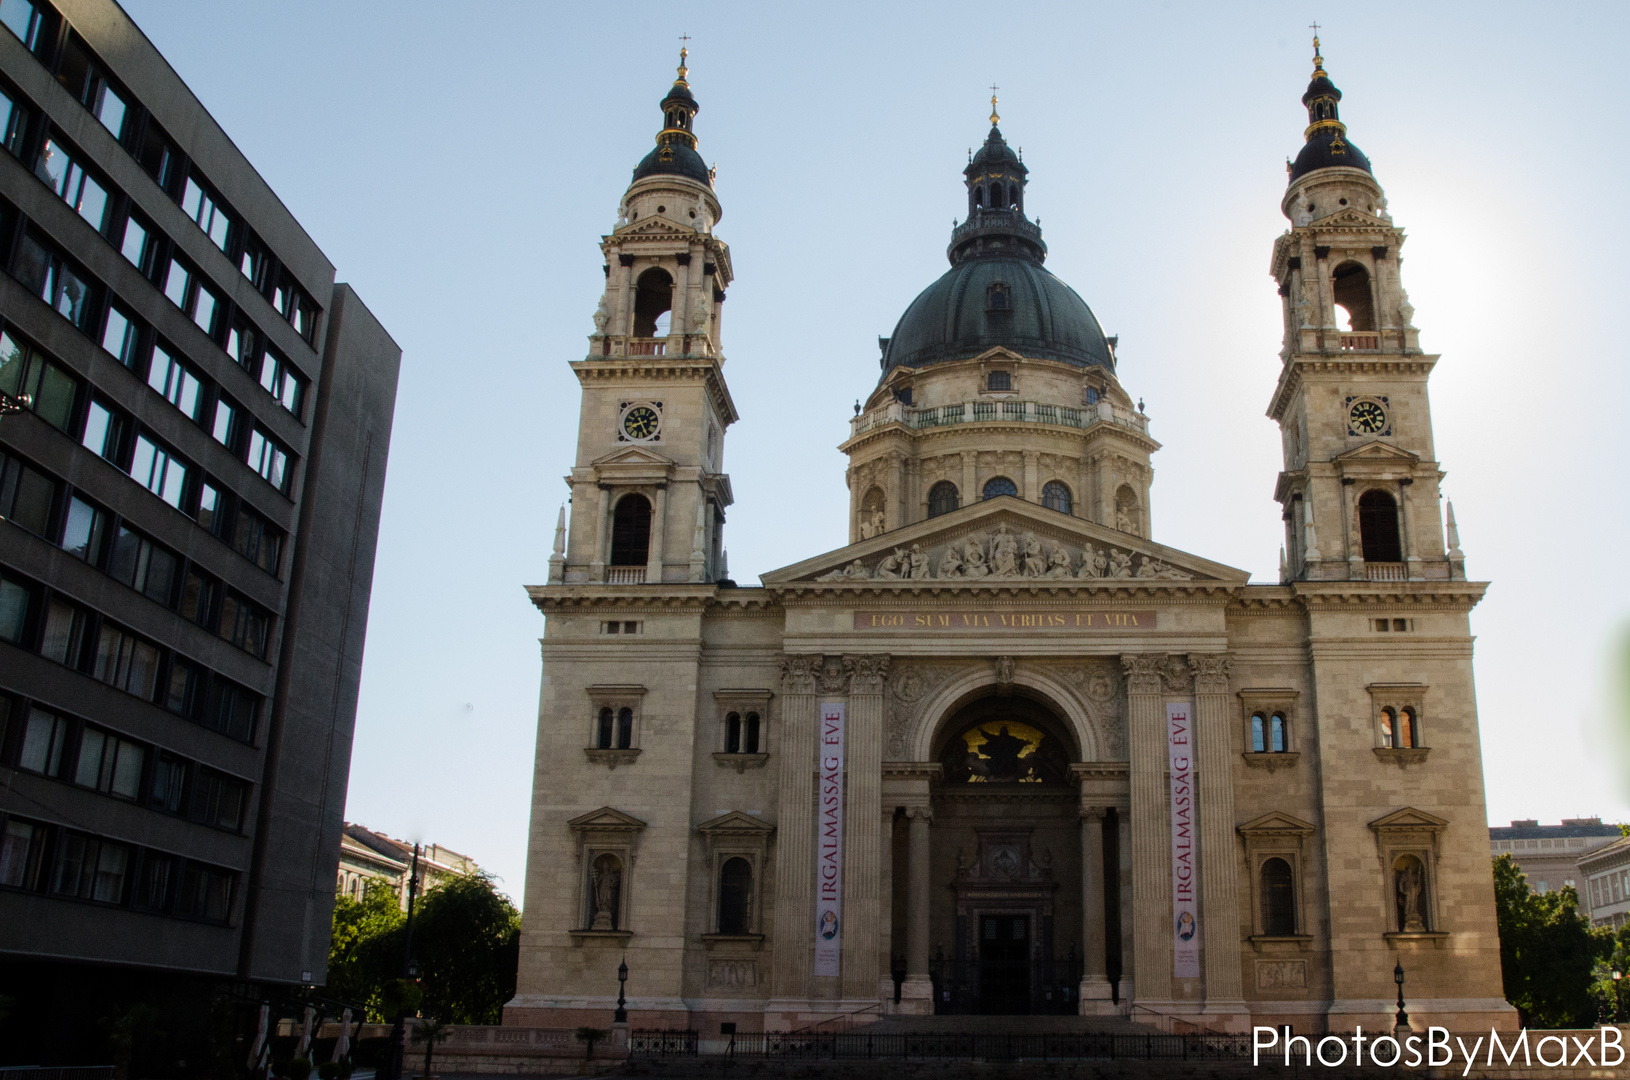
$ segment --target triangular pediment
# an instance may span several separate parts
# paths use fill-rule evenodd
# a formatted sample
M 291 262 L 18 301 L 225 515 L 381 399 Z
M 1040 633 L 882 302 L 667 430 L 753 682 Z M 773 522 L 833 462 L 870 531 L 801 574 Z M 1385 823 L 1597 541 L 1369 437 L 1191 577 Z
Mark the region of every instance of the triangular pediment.
M 646 826 L 645 822 L 633 816 L 609 806 L 605 806 L 569 820 L 567 824 L 573 831 L 634 831 L 643 830 Z
M 696 230 L 660 217 L 651 217 L 621 228 L 613 234 L 616 239 L 623 241 L 630 239 L 688 239 L 696 235 Z
M 1372 441 L 1338 455 L 1331 459 L 1333 462 L 1345 464 L 1364 463 L 1413 464 L 1421 459 L 1418 455 L 1387 443 Z
M 1237 826 L 1237 831 L 1244 836 L 1276 836 L 1291 835 L 1304 836 L 1311 835 L 1317 830 L 1314 825 L 1286 813 L 1274 811 Z
M 697 831 L 704 834 L 717 835 L 767 835 L 774 832 L 774 827 L 758 818 L 740 811 L 732 811 L 697 825 Z
M 1434 832 L 1444 830 L 1448 824 L 1447 820 L 1419 809 L 1411 807 L 1406 807 L 1369 822 L 1369 828 L 1378 832 L 1427 831 Z
M 663 467 L 673 464 L 670 459 L 643 445 L 630 445 L 613 451 L 593 460 L 591 464 L 601 468 L 618 465 L 652 465 Z
M 1170 587 L 1198 581 L 1243 585 L 1249 578 L 1247 572 L 1006 495 L 983 501 L 928 520 L 906 526 L 762 575 L 766 587 L 814 581 L 844 585 L 913 585 L 933 583 L 936 588 L 987 585 L 1068 586 L 1117 583 Z
M 1316 219 L 1309 224 L 1315 229 L 1341 228 L 1389 229 L 1394 227 L 1392 223 L 1380 217 L 1352 207 L 1347 207 L 1325 217 Z

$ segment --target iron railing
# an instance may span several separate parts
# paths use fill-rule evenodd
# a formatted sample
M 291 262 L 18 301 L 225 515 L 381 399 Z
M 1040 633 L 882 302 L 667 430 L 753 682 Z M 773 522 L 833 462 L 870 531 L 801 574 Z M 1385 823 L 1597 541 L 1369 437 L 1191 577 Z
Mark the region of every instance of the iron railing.
M 899 1059 L 1011 1061 L 1154 1060 L 1177 1061 L 1232 1061 L 1250 1058 L 1253 1038 L 1247 1034 L 1190 1034 L 1186 1035 L 1086 1032 L 1012 1033 L 982 1032 L 902 1032 L 873 1034 L 854 1032 L 739 1033 L 715 1040 L 701 1040 L 698 1031 L 634 1030 L 629 1040 L 632 1057 L 734 1057 L 791 1060 L 854 1060 Z
M 115 1065 L 104 1066 L 10 1066 L 0 1067 L 0 1077 L 4 1080 L 112 1080 L 115 1070 Z

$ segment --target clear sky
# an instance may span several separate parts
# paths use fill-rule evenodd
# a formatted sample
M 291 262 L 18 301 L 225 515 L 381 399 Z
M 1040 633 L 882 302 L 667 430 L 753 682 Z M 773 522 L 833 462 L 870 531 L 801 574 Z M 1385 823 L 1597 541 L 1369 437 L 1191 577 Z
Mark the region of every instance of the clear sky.
M 1313 18 L 1353 141 L 1366 152 L 1408 237 L 1402 268 L 1425 349 L 1443 354 L 1431 382 L 1437 449 L 1472 577 L 1494 582 L 1472 617 L 1490 818 L 1630 817 L 1630 760 L 1622 685 L 1630 620 L 1626 296 L 1630 295 L 1621 60 L 1630 6 L 1545 4 L 824 3 L 556 3 L 125 0 L 125 6 L 404 348 L 346 816 L 396 836 L 432 840 L 476 857 L 519 899 L 524 864 L 543 622 L 521 587 L 543 581 L 576 433 L 578 389 L 567 362 L 584 356 L 602 280 L 598 238 L 610 229 L 631 168 L 651 147 L 682 32 L 689 32 L 701 154 L 716 167 L 737 278 L 725 309 L 726 374 L 743 420 L 727 433 L 725 459 L 737 500 L 725 529 L 732 576 L 742 582 L 845 542 L 847 499 L 840 453 L 853 403 L 876 383 L 878 346 L 911 299 L 942 272 L 951 219 L 966 212 L 960 169 L 987 129 L 989 84 L 999 84 L 1003 130 L 1032 170 L 1026 206 L 1045 228 L 1050 268 L 1084 297 L 1119 345 L 1122 385 L 1146 401 L 1159 451 L 1152 500 L 1155 539 L 1277 580 L 1279 439 L 1264 413 L 1279 369 L 1280 305 L 1267 271 L 1290 157 L 1301 147 Z

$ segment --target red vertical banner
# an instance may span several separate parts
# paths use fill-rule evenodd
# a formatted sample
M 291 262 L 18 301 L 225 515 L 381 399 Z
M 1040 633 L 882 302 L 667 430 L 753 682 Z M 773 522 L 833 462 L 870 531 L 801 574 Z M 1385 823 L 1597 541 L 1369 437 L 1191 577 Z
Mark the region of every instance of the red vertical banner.
M 843 881 L 843 849 L 845 704 L 824 702 L 820 707 L 819 726 L 819 795 L 816 844 L 815 975 L 837 977 L 840 973 Z
M 1197 866 L 1195 851 L 1196 830 L 1193 774 L 1194 758 L 1192 708 L 1187 702 L 1166 704 L 1169 763 L 1173 916 L 1173 975 L 1180 978 L 1197 978 L 1201 976 Z

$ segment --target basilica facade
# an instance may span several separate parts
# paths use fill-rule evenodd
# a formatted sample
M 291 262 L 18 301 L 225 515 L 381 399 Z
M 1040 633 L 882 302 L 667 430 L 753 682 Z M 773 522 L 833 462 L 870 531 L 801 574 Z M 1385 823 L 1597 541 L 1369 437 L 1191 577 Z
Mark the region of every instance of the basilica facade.
M 560 1028 L 608 1021 L 624 959 L 632 1024 L 752 1032 L 901 1013 L 1114 1013 L 1170 1030 L 1292 1024 L 1300 1031 L 1392 1027 L 1395 967 L 1406 970 L 1411 1018 L 1460 1030 L 1516 1024 L 1502 996 L 1468 616 L 1487 586 L 1467 580 L 1452 518 L 1441 507 L 1426 387 L 1437 357 L 1422 353 L 1399 269 L 1403 236 L 1365 157 L 1349 139 L 1316 47 L 1306 133 L 1281 204 L 1291 226 L 1273 242 L 1272 268 L 1284 320 L 1279 379 L 1267 412 L 1283 433 L 1284 466 L 1276 481 L 1286 534 L 1277 584 L 1158 542 L 1152 531 L 1151 427 L 1088 304 L 1045 268 L 1047 248 L 1026 207 L 1027 169 L 992 122 L 963 171 L 968 215 L 951 233 L 948 271 L 915 299 L 881 347 L 881 375 L 847 432 L 850 543 L 737 586 L 723 567 L 724 435 L 737 416 L 724 375 L 722 313 L 732 270 L 711 173 L 696 150 L 694 99 L 682 61 L 653 151 L 638 165 L 603 244 L 605 283 L 586 357 L 571 364 L 583 387 L 577 457 L 546 583 L 528 589 L 546 624 L 518 989 L 504 1023 Z

